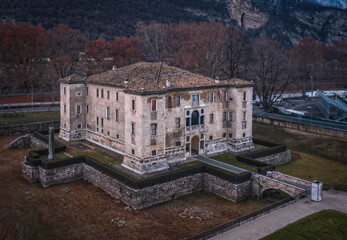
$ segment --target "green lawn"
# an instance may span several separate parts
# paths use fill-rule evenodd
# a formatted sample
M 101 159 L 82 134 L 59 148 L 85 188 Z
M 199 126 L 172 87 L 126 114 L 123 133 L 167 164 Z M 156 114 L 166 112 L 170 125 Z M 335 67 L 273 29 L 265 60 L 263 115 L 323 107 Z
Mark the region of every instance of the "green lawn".
M 105 152 L 95 149 L 83 151 L 79 151 L 71 147 L 68 147 L 66 152 L 71 155 L 75 157 L 76 156 L 87 156 L 97 161 L 114 169 L 115 169 L 114 164 L 121 164 L 122 162 L 122 160 L 111 155 Z
M 277 239 L 286 240 L 327 240 L 325 239 L 334 240 L 341 240 L 346 239 L 347 233 L 347 214 L 332 210 L 324 210 L 306 217 L 294 223 L 289 225 L 282 229 L 262 239 L 265 240 L 279 240 Z
M 276 167 L 277 170 L 281 172 L 301 178 L 311 181 L 314 180 L 319 180 L 323 182 L 323 188 L 326 189 L 333 187 L 337 189 L 347 191 L 347 164 L 342 163 L 328 159 L 324 157 L 309 154 L 300 152 L 295 152 L 300 154 L 301 159 Z
M 0 125 L 6 125 L 19 124 L 37 122 L 42 121 L 46 121 L 59 120 L 60 115 L 60 111 L 41 111 L 37 112 L 18 112 L 17 114 L 13 113 L 9 114 L 1 113 L 0 116 Z
M 236 155 L 235 154 L 227 153 L 225 154 L 223 154 L 211 157 L 212 159 L 228 164 L 233 165 L 240 168 L 250 171 L 257 172 L 257 167 L 241 162 L 236 159 Z
M 278 171 L 301 178 L 308 180 L 319 180 L 323 182 L 323 188 L 326 189 L 333 187 L 337 189 L 347 191 L 347 140 L 315 134 L 308 133 L 301 131 L 293 130 L 275 126 L 257 123 L 253 123 L 253 133 L 254 137 L 267 141 L 285 145 L 294 153 L 300 154 L 301 158 L 295 161 L 276 167 Z

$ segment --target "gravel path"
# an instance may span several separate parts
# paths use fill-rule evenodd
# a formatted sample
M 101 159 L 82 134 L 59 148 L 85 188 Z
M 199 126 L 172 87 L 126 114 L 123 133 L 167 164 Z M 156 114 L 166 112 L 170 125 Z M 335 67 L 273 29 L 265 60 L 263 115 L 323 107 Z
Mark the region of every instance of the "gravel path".
M 292 204 L 251 221 L 236 228 L 210 239 L 219 240 L 255 240 L 260 239 L 282 228 L 307 216 L 325 209 L 333 209 L 342 212 L 347 213 L 347 192 L 333 190 L 323 191 L 323 200 L 320 202 L 312 202 L 309 198 L 305 198 L 293 204 Z

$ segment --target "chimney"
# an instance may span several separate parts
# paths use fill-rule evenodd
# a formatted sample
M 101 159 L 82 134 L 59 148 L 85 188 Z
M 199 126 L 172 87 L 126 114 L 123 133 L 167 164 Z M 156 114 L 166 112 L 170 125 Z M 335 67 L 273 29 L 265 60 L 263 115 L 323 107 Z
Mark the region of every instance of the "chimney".
M 171 86 L 171 82 L 169 78 L 167 81 L 166 79 L 166 85 L 169 89 Z
M 115 71 L 116 70 L 116 66 L 114 65 L 113 64 L 112 70 Z
M 129 79 L 127 77 L 126 80 L 124 82 L 125 85 L 128 85 L 129 81 Z
M 219 77 L 216 77 L 215 79 L 215 83 L 217 84 L 221 84 L 220 83 Z

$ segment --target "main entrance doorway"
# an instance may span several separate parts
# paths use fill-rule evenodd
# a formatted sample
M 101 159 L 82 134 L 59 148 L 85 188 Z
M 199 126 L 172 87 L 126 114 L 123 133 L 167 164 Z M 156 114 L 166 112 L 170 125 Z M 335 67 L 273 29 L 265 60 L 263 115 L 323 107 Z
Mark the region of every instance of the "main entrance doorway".
M 197 136 L 193 136 L 191 139 L 191 156 L 199 155 L 199 137 Z

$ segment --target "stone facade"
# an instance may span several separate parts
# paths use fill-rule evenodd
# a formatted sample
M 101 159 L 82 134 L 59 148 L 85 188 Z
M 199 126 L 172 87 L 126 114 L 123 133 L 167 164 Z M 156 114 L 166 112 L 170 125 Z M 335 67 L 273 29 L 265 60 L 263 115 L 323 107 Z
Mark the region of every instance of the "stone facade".
M 129 205 L 135 209 L 139 209 L 170 200 L 188 194 L 205 189 L 222 197 L 235 202 L 245 199 L 250 196 L 250 191 L 251 181 L 249 180 L 239 184 L 235 184 L 206 173 L 199 173 L 174 180 L 151 186 L 138 189 L 134 189 L 119 181 L 115 178 L 99 171 L 85 163 L 81 163 L 50 169 L 46 169 L 41 166 L 30 166 L 25 161 L 22 165 L 22 176 L 32 183 L 38 181 L 45 187 L 57 184 L 70 182 L 79 179 L 83 179 L 99 187 L 114 197 L 122 200 L 125 204 Z
M 291 151 L 289 150 L 275 154 L 270 155 L 265 157 L 260 158 L 256 158 L 256 160 L 263 162 L 268 164 L 275 165 L 275 166 L 290 162 L 291 160 Z
M 253 149 L 252 136 L 252 106 L 253 84 L 245 81 L 236 79 L 223 82 L 211 79 L 168 66 L 159 66 L 157 81 L 158 85 L 150 79 L 151 73 L 140 78 L 138 87 L 130 84 L 136 82 L 143 71 L 158 66 L 154 63 L 139 63 L 122 70 L 115 70 L 87 78 L 75 77 L 69 77 L 61 80 L 60 86 L 61 98 L 61 118 L 60 137 L 67 141 L 85 139 L 124 155 L 123 166 L 139 174 L 148 173 L 168 169 L 168 164 L 183 161 L 194 155 L 205 154 L 209 155 L 227 151 L 238 152 Z M 158 89 L 156 86 L 162 86 L 157 91 L 145 91 L 146 87 Z M 126 77 L 124 83 L 117 78 Z M 189 87 L 181 87 L 190 82 Z M 170 78 L 175 85 L 171 85 Z M 130 72 L 136 70 L 136 74 Z

